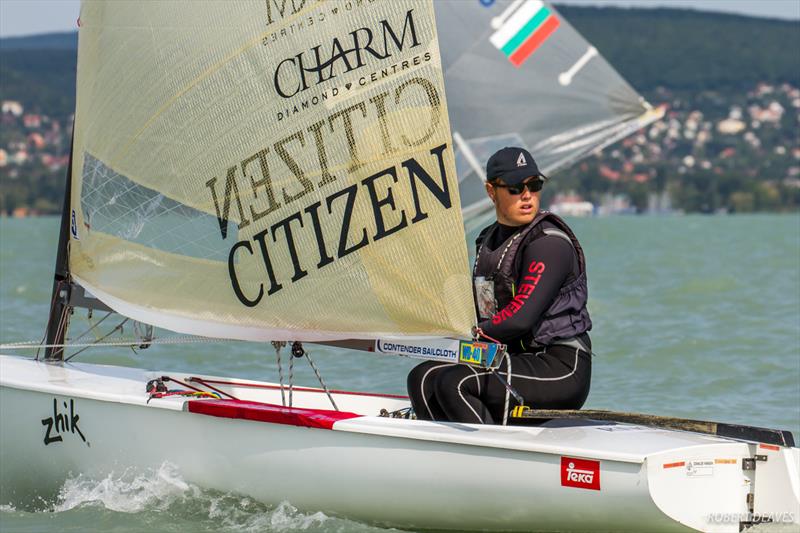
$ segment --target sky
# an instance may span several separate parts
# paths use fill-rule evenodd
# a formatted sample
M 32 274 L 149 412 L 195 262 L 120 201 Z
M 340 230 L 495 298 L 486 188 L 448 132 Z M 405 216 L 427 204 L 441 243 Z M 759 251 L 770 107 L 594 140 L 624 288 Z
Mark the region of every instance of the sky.
M 4 37 L 76 30 L 80 0 L 0 0 L 0 37 Z M 713 11 L 774 18 L 800 20 L 800 0 L 554 0 L 556 4 L 592 5 L 596 6 L 655 7 L 689 8 L 706 11 Z

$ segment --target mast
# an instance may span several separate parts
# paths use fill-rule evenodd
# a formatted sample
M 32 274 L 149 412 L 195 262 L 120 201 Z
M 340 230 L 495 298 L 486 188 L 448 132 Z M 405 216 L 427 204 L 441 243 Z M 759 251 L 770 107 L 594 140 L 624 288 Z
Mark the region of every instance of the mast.
M 54 279 L 49 317 L 46 332 L 45 360 L 52 361 L 62 361 L 64 354 L 63 344 L 68 326 L 71 309 L 69 305 L 70 295 L 70 289 L 69 254 L 68 249 L 70 233 L 71 213 L 71 191 L 74 136 L 74 124 L 66 180 L 66 184 L 54 273 Z

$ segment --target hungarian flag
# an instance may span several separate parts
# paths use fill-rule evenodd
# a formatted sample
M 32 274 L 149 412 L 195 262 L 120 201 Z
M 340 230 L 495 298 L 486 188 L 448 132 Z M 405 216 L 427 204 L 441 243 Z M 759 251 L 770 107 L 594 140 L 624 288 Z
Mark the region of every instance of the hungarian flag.
M 558 28 L 560 20 L 539 0 L 527 0 L 512 13 L 503 13 L 500 27 L 491 35 L 490 42 L 503 53 L 517 68 Z M 515 5 L 520 2 L 515 2 L 512 6 L 512 10 Z

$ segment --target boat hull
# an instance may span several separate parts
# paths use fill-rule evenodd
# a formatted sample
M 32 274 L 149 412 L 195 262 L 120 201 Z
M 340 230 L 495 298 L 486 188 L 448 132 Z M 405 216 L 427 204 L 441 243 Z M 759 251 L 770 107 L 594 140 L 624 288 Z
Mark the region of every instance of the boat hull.
M 646 429 L 620 429 L 615 426 L 576 425 L 548 428 L 510 428 L 423 422 L 355 414 L 341 419 L 331 418 L 317 407 L 326 398 L 317 391 L 294 391 L 295 404 L 307 404 L 320 413 L 311 425 L 281 415 L 265 422 L 258 409 L 245 406 L 237 411 L 190 412 L 199 401 L 206 406 L 218 400 L 161 399 L 148 402 L 143 388 L 149 375 L 140 371 L 83 365 L 79 373 L 67 368 L 3 357 L 0 392 L 0 486 L 2 503 L 25 500 L 32 492 L 53 491 L 70 475 L 82 474 L 97 479 L 127 471 L 154 470 L 166 463 L 174 466 L 185 481 L 207 488 L 244 494 L 271 505 L 287 500 L 298 508 L 388 526 L 417 529 L 508 531 L 567 530 L 602 531 L 640 531 L 645 523 L 648 530 L 678 531 L 692 528 L 713 531 L 738 531 L 738 523 L 708 523 L 708 513 L 745 514 L 748 485 L 738 462 L 750 454 L 752 445 L 713 438 L 686 441 L 684 448 L 672 446 L 648 457 L 611 449 L 599 439 L 653 438 Z M 714 475 L 689 478 L 662 466 L 669 460 L 716 456 L 738 463 L 717 465 Z M 598 463 L 596 486 L 564 483 L 565 459 Z M 393 406 L 404 403 L 395 397 L 336 395 L 341 408 Z M 279 392 L 265 383 L 261 392 L 231 385 L 227 390 L 275 399 Z M 91 379 L 110 381 L 117 382 L 117 394 Z M 23 388 L 24 378 L 32 382 Z

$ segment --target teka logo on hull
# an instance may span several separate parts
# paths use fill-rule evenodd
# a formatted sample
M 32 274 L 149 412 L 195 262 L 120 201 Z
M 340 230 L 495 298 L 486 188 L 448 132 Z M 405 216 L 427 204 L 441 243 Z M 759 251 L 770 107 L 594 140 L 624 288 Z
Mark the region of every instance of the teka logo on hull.
M 53 398 L 53 412 L 52 416 L 41 420 L 42 425 L 45 426 L 44 444 L 47 445 L 58 442 L 63 442 L 63 435 L 77 435 L 88 446 L 90 446 L 78 425 L 80 418 L 75 409 L 75 403 L 73 399 L 69 399 L 69 404 L 65 401 L 62 402 L 64 413 L 60 412 L 58 400 Z
M 600 490 L 600 462 L 591 460 L 580 459 L 568 457 L 561 457 L 561 486 L 596 490 Z

